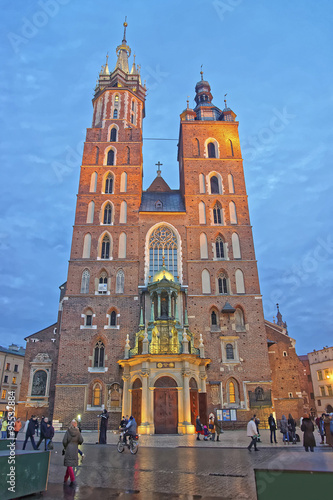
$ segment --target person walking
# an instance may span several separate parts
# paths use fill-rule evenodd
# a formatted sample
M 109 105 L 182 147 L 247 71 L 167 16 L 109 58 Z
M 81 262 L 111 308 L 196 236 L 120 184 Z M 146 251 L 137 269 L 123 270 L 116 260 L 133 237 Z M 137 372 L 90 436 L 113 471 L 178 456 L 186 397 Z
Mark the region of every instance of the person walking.
M 303 446 L 305 447 L 305 451 L 308 452 L 310 447 L 310 451 L 313 452 L 316 445 L 316 444 L 313 432 L 314 432 L 314 426 L 308 414 L 305 414 L 302 421 L 301 429 L 303 432 Z
M 291 414 L 289 414 L 288 421 L 288 430 L 290 435 L 292 439 L 292 444 L 296 444 L 296 422 L 293 418 Z
M 1 428 L 1 438 L 3 439 L 7 439 L 7 432 L 8 422 L 6 417 L 4 417 L 2 421 Z
M 257 442 L 257 428 L 255 422 L 255 416 L 253 416 L 247 425 L 247 436 L 251 438 L 251 440 L 250 445 L 246 448 L 251 452 L 252 445 L 253 446 L 255 451 L 259 451 L 256 444 Z
M 216 441 L 219 441 L 220 435 L 222 430 L 222 426 L 221 423 L 218 419 L 216 413 L 215 417 L 215 421 L 214 419 L 215 424 L 216 434 Z
M 215 435 L 216 431 L 215 422 L 214 414 L 211 413 L 209 416 L 209 420 L 208 429 L 211 434 L 210 440 L 215 441 Z
M 196 418 L 196 428 L 197 438 L 195 439 L 200 440 L 200 436 L 203 428 L 200 420 L 200 416 L 198 415 Z
M 276 433 L 277 425 L 276 427 L 276 422 L 272 413 L 271 413 L 268 419 L 268 422 L 270 430 L 270 443 L 273 443 L 273 437 L 274 439 L 274 443 L 277 444 Z
M 330 426 L 331 420 L 331 419 L 330 415 L 333 415 L 333 414 L 329 414 L 325 414 L 324 421 L 324 426 L 326 438 L 326 444 L 332 447 L 333 447 L 333 434 L 331 434 Z
M 260 442 L 260 435 L 259 428 L 260 420 L 256 415 L 255 413 L 254 415 L 254 420 L 257 430 L 257 442 Z
M 52 426 L 52 422 L 47 419 L 46 428 L 44 433 L 45 439 L 45 450 L 46 452 L 49 448 L 49 445 L 52 440 L 54 436 L 54 427 Z
M 22 423 L 20 417 L 17 417 L 14 424 L 14 429 L 15 439 L 17 439 L 17 436 L 22 427 Z
M 78 445 L 83 443 L 83 438 L 77 426 L 77 422 L 74 418 L 64 436 L 62 443 L 64 447 L 65 452 L 64 457 L 64 466 L 67 467 L 64 479 L 64 483 L 68 483 L 67 482 L 70 477 L 70 486 L 75 486 L 75 477 L 73 469 L 74 466 L 78 466 Z
M 283 435 L 283 441 L 285 445 L 286 443 L 287 441 L 289 446 L 289 435 L 288 426 L 288 422 L 285 415 L 282 415 L 282 417 L 280 423 L 280 431 Z
M 107 432 L 109 415 L 106 409 L 104 409 L 102 414 L 98 416 L 101 418 L 100 432 L 99 437 L 99 444 L 106 444 L 107 442 Z
M 323 413 L 320 417 L 318 421 L 318 427 L 321 438 L 321 443 L 319 444 L 325 444 L 325 430 L 324 421 L 325 413 Z
M 39 447 L 43 440 L 45 440 L 45 433 L 47 428 L 48 418 L 43 416 L 41 420 L 40 427 L 40 436 L 39 440 L 37 444 L 37 449 L 39 449 Z M 45 443 L 45 451 L 46 449 L 46 441 Z
M 34 438 L 36 430 L 36 421 L 37 417 L 34 415 L 31 417 L 28 424 L 24 442 L 23 444 L 23 448 L 21 449 L 25 450 L 26 445 L 29 438 L 30 438 L 31 442 L 32 445 L 34 450 L 37 450 L 37 447 Z

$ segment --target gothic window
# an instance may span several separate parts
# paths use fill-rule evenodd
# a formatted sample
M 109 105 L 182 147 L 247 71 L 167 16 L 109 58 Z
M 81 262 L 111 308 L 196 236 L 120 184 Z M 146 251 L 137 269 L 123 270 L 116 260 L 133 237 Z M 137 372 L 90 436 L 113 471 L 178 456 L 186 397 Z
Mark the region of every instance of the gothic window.
M 241 254 L 239 237 L 237 233 L 233 233 L 232 236 L 232 243 L 233 255 L 234 259 L 241 259 Z
M 32 384 L 31 392 L 31 396 L 45 396 L 46 394 L 46 389 L 47 375 L 46 371 L 42 370 L 37 370 L 34 374 Z
M 95 346 L 94 351 L 94 368 L 99 368 L 104 367 L 104 359 L 105 349 L 104 345 L 102 341 L 98 341 Z
M 89 327 L 93 326 L 92 325 L 93 319 L 93 314 L 91 310 L 89 309 L 88 309 L 85 314 L 84 317 L 84 326 Z
M 117 273 L 116 280 L 116 293 L 124 293 L 124 274 L 123 270 L 119 270 Z
M 110 136 L 110 142 L 116 142 L 117 140 L 117 131 L 116 127 L 114 127 L 111 129 Z
M 199 156 L 200 154 L 199 140 L 196 138 L 194 138 L 193 141 L 192 146 L 192 150 L 193 156 Z
M 81 283 L 81 293 L 89 293 L 89 292 L 90 273 L 88 269 L 85 269 L 82 274 Z
M 204 202 L 200 202 L 199 205 L 199 224 L 206 224 L 206 217 L 205 204 Z
M 91 176 L 90 188 L 90 192 L 96 192 L 97 184 L 97 172 L 93 172 Z
M 100 147 L 96 146 L 95 161 L 96 166 L 97 165 L 99 160 L 99 148 Z
M 101 294 L 107 294 L 107 286 L 108 280 L 107 273 L 104 271 L 103 271 L 100 276 L 98 282 L 98 293 Z
M 120 192 L 127 192 L 127 174 L 128 173 L 124 172 L 121 174 L 120 185 Z
M 199 190 L 200 194 L 205 194 L 205 178 L 203 174 L 199 174 Z
M 214 224 L 222 224 L 222 208 L 220 204 L 220 203 L 217 202 L 214 207 L 213 210 L 213 216 Z
M 202 293 L 205 294 L 210 294 L 211 292 L 210 275 L 208 270 L 206 269 L 205 268 L 202 272 Z
M 93 389 L 92 406 L 99 407 L 101 407 L 102 401 L 102 394 L 101 385 L 97 383 L 97 384 L 94 385 Z
M 118 111 L 116 108 L 113 113 L 113 119 L 117 119 L 118 117 Z
M 114 151 L 115 150 L 111 149 L 108 151 L 107 158 L 107 165 L 114 165 Z
M 233 360 L 234 358 L 234 348 L 232 344 L 228 343 L 227 345 L 226 343 L 226 359 L 229 360 Z
M 211 194 L 219 194 L 219 185 L 218 178 L 216 176 L 212 176 L 210 179 L 210 182 Z
M 82 258 L 90 258 L 91 242 L 91 235 L 92 234 L 88 233 L 84 236 L 83 253 Z
M 119 223 L 126 223 L 127 221 L 127 203 L 124 201 L 121 202 L 120 210 L 120 214 Z
M 232 174 L 228 174 L 228 183 L 229 193 L 233 194 L 235 192 L 234 187 L 234 183 L 233 176 Z
M 224 259 L 225 255 L 224 254 L 224 243 L 221 237 L 219 236 L 218 236 L 215 241 L 216 257 L 218 259 Z
M 118 105 L 119 103 L 119 96 L 120 95 L 116 94 L 114 99 L 115 103 L 115 105 Z
M 108 174 L 105 181 L 105 194 L 112 194 L 113 192 L 113 175 L 110 173 L 108 173 Z
M 237 220 L 236 207 L 234 202 L 232 200 L 229 204 L 229 210 L 230 220 L 230 224 L 237 224 Z
M 212 311 L 211 314 L 211 325 L 213 326 L 217 326 L 217 315 L 215 311 Z
M 105 224 L 110 225 L 112 222 L 112 207 L 110 203 L 107 203 L 107 204 L 104 209 L 103 224 Z
M 102 242 L 101 253 L 101 258 L 104 259 L 109 259 L 110 257 L 110 239 L 106 234 L 103 238 Z
M 235 273 L 236 285 L 236 293 L 243 294 L 245 293 L 245 289 L 244 278 L 243 272 L 239 269 L 237 269 Z
M 235 321 L 236 331 L 243 331 L 245 330 L 245 326 L 244 315 L 242 309 L 238 308 L 236 308 L 235 315 Z
M 221 294 L 226 294 L 228 293 L 227 280 L 226 276 L 224 274 L 220 274 L 218 278 L 218 293 Z
M 228 385 L 228 389 L 229 403 L 234 404 L 232 403 L 236 403 L 236 397 L 235 386 L 233 382 L 231 380 Z
M 126 239 L 127 241 L 126 233 L 122 232 L 119 237 L 119 245 L 118 258 L 126 258 Z
M 126 150 L 126 159 L 128 166 L 130 163 L 130 149 L 127 145 Z
M 201 233 L 200 236 L 200 258 L 203 259 L 208 259 L 208 246 L 207 237 L 205 233 Z
M 174 277 L 178 277 L 178 267 L 177 238 L 172 229 L 165 225 L 161 225 L 154 229 L 149 239 L 149 275 L 154 276 L 161 268 L 163 264 L 163 256 L 164 258 L 166 268 L 172 273 Z
M 216 155 L 215 144 L 211 142 L 209 142 L 207 146 L 208 158 L 216 158 Z
M 116 326 L 116 312 L 113 310 L 110 315 L 110 326 Z
M 94 213 L 94 208 L 95 206 L 94 201 L 90 201 L 88 205 L 87 216 L 86 223 L 93 223 Z
M 231 140 L 229 138 L 228 142 L 229 148 L 229 155 L 234 156 L 233 144 Z

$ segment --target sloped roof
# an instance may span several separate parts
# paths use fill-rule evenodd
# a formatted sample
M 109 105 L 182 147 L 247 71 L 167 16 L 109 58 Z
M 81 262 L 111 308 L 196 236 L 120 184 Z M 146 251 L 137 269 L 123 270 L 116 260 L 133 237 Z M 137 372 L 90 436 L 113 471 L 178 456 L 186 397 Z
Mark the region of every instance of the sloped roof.
M 154 179 L 154 180 L 147 190 L 147 191 L 152 192 L 170 192 L 171 190 L 170 188 L 164 179 L 159 175 Z
M 142 193 L 141 205 L 139 211 L 142 212 L 185 212 L 185 206 L 180 191 L 176 190 L 171 190 L 167 192 L 152 192 L 147 190 Z

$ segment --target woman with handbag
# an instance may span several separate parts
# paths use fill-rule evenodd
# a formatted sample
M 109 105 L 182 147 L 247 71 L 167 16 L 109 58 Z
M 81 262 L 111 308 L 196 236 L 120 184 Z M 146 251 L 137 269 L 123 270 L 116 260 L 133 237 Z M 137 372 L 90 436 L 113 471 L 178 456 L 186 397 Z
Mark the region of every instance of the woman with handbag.
M 63 444 L 65 452 L 64 455 L 64 465 L 67 467 L 64 479 L 64 483 L 67 483 L 68 478 L 70 478 L 70 486 L 75 486 L 75 477 L 73 469 L 74 466 L 78 466 L 78 445 L 83 443 L 83 438 L 77 426 L 77 420 L 73 419 L 69 428 L 66 432 L 63 439 Z

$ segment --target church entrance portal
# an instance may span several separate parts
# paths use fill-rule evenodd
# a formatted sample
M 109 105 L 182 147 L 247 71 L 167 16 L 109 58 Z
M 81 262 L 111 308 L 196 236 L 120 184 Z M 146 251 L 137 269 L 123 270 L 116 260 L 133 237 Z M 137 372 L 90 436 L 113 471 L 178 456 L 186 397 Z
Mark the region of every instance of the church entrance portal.
M 154 397 L 154 414 L 155 434 L 177 434 L 178 418 L 178 394 L 176 381 L 170 377 L 165 376 L 160 378 L 155 382 Z

